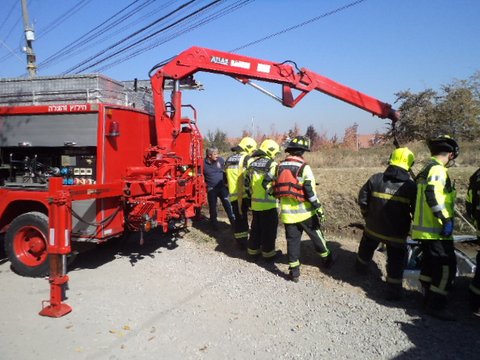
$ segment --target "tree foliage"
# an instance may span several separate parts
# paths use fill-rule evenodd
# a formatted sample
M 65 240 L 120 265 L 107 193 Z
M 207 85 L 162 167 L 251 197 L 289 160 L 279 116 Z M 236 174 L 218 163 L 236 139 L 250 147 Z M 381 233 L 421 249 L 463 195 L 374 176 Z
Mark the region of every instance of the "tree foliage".
M 305 135 L 305 136 L 309 138 L 311 143 L 311 147 L 312 151 L 315 151 L 319 149 L 320 145 L 320 137 L 313 125 L 309 125 L 307 128 Z
M 345 132 L 343 142 L 344 147 L 345 147 L 352 150 L 358 150 L 358 125 L 359 124 L 355 123 L 353 125 L 345 129 Z
M 215 147 L 219 149 L 220 152 L 225 152 L 229 151 L 231 146 L 227 139 L 227 133 L 218 129 L 217 128 L 214 132 L 208 131 L 204 141 L 205 148 L 211 147 Z
M 428 89 L 415 93 L 408 90 L 399 92 L 395 95 L 400 103 L 399 111 L 401 115 L 395 129 L 389 132 L 387 136 L 392 137 L 395 133 L 400 143 L 416 140 L 421 140 L 441 134 L 448 134 L 460 140 L 471 140 L 480 137 L 480 70 L 466 80 L 457 80 L 447 85 L 443 85 L 439 91 Z

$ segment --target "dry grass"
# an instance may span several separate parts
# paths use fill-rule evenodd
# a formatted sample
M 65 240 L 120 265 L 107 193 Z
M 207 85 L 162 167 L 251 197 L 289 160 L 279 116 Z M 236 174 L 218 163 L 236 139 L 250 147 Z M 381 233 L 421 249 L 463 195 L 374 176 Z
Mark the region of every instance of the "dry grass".
M 311 165 L 316 177 L 318 195 L 326 211 L 327 219 L 325 226 L 328 234 L 338 236 L 350 236 L 357 237 L 362 233 L 353 224 L 362 224 L 363 220 L 356 202 L 358 191 L 372 174 L 384 171 L 393 148 L 392 144 L 379 147 L 354 151 L 343 149 L 329 149 L 305 154 L 306 161 Z M 457 208 L 463 215 L 465 207 L 465 200 L 469 177 L 480 165 L 479 153 L 480 143 L 460 143 L 461 152 L 454 167 L 450 168 L 449 172 L 456 185 L 457 193 Z M 416 155 L 416 161 L 412 171 L 417 174 L 430 157 L 428 149 L 423 141 L 406 144 Z M 457 233 L 471 233 L 471 229 L 462 220 L 458 218 L 455 225 Z M 281 154 L 276 160 L 281 160 L 286 154 Z
M 394 146 L 390 144 L 368 149 L 361 149 L 358 151 L 354 151 L 346 149 L 327 149 L 305 154 L 305 158 L 313 168 L 321 168 L 326 167 L 330 168 L 359 167 L 381 167 L 387 164 L 390 154 Z M 479 151 L 480 153 L 480 141 L 475 142 L 465 143 L 459 143 L 461 151 L 460 155 L 456 162 L 458 166 L 480 166 Z M 414 143 L 402 144 L 402 146 L 407 146 L 413 151 L 416 157 L 416 166 L 413 168 L 419 170 L 430 157 L 428 149 L 425 142 L 412 142 Z

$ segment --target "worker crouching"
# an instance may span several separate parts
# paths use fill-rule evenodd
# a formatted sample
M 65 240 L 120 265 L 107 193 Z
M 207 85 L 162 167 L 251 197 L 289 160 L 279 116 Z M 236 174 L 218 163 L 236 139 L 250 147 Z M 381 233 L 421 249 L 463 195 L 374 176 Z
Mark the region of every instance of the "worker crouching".
M 303 158 L 304 151 L 310 151 L 310 140 L 303 136 L 296 136 L 289 142 L 285 150 L 289 155 L 278 165 L 274 191 L 275 196 L 280 199 L 281 219 L 285 227 L 289 265 L 289 276 L 292 281 L 298 282 L 300 274 L 300 260 L 301 238 L 304 230 L 312 241 L 315 249 L 320 256 L 323 267 L 328 268 L 332 265 L 333 258 L 322 232 L 319 217 L 323 220 L 324 216 L 323 209 L 317 197 L 315 188 L 316 182 L 311 168 Z
M 408 148 L 397 148 L 391 154 L 388 166 L 384 172 L 375 174 L 369 178 L 359 191 L 358 202 L 360 209 L 365 221 L 365 227 L 359 246 L 356 264 L 357 273 L 364 274 L 368 273 L 368 265 L 372 259 L 375 251 L 380 243 L 386 244 L 387 256 L 386 299 L 393 301 L 401 299 L 403 295 L 402 282 L 407 253 L 406 239 L 410 230 L 411 222 L 415 207 L 416 191 L 416 185 L 409 172 L 415 160 L 414 155 Z
M 263 141 L 258 150 L 254 153 L 252 162 L 248 165 L 245 180 L 245 188 L 250 196 L 252 213 L 252 220 L 247 250 L 248 255 L 253 259 L 260 255 L 266 260 L 272 260 L 281 253 L 275 249 L 278 224 L 278 201 L 272 194 L 272 185 L 275 175 L 277 164 L 274 160 L 275 156 L 280 152 L 280 146 L 273 140 L 268 139 Z

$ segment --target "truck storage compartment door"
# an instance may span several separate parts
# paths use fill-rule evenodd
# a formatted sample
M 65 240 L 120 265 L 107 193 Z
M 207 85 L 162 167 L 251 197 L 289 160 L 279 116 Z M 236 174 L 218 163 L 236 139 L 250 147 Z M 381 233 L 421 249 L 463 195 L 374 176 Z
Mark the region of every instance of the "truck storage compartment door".
M 98 113 L 70 113 L 68 114 L 26 114 L 18 115 L 0 116 L 0 127 L 1 131 L 0 142 L 0 147 L 17 146 L 52 147 L 64 146 L 70 144 L 78 146 L 97 146 L 97 129 Z

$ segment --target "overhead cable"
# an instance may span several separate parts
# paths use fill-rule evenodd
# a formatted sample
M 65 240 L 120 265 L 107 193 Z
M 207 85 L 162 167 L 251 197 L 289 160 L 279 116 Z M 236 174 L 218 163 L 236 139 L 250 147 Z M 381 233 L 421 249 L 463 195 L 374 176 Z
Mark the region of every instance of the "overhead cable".
M 37 40 L 48 34 L 48 33 L 52 31 L 65 21 L 75 14 L 78 10 L 93 0 L 80 0 L 79 2 L 56 18 L 42 29 L 42 28 L 36 31 L 37 35 Z
M 315 17 L 305 21 L 299 24 L 289 27 L 256 40 L 245 44 L 234 49 L 230 50 L 230 52 L 236 52 L 240 50 L 270 39 L 301 27 L 324 18 L 335 14 L 342 11 L 366 1 L 367 0 L 358 0 L 343 6 L 331 11 Z
M 190 14 L 181 18 L 181 19 L 141 39 L 132 44 L 121 49 L 94 63 L 79 70 L 75 72 L 77 74 L 89 69 L 99 64 L 108 60 L 112 57 L 117 55 L 143 42 L 164 31 L 177 25 L 187 19 L 193 16 L 218 3 L 224 0 L 215 0 Z
M 154 48 L 159 46 L 184 34 L 192 31 L 201 26 L 205 25 L 238 9 L 254 1 L 255 0 L 241 0 L 225 8 L 221 9 L 205 18 L 202 18 L 193 23 L 189 26 L 182 26 L 180 30 L 165 36 L 141 48 L 134 51 L 130 51 L 130 53 L 115 61 L 106 64 L 101 67 L 95 68 L 94 71 L 102 72 L 139 55 Z M 168 62 L 171 58 L 162 63 Z
M 10 17 L 12 13 L 15 8 L 16 5 L 20 3 L 19 2 L 15 0 L 14 0 L 10 9 L 6 14 L 5 20 L 1 21 L 0 24 L 0 31 L 7 22 Z
M 74 66 L 65 71 L 64 74 L 71 73 L 77 69 L 81 68 L 77 73 L 85 70 L 91 67 L 93 65 L 84 66 L 98 57 L 113 49 L 117 47 L 126 41 L 137 35 L 158 23 L 162 21 L 166 18 L 188 6 L 198 0 L 190 0 L 176 8 L 176 9 L 158 19 L 146 26 L 138 30 L 126 37 L 118 41 L 112 45 L 94 55 Z M 93 66 L 97 64 L 95 63 Z M 218 0 L 216 1 L 222 1 Z
M 105 34 L 118 25 L 141 10 L 146 6 L 150 5 L 155 0 L 146 0 L 135 8 L 128 9 L 141 0 L 136 0 L 131 3 L 93 28 L 50 56 L 37 66 L 44 69 L 58 62 L 66 56 L 71 56 L 84 50 L 85 46 L 89 45 L 94 39 L 97 43 L 99 35 Z M 128 14 L 120 16 L 121 14 L 126 12 L 129 9 Z

